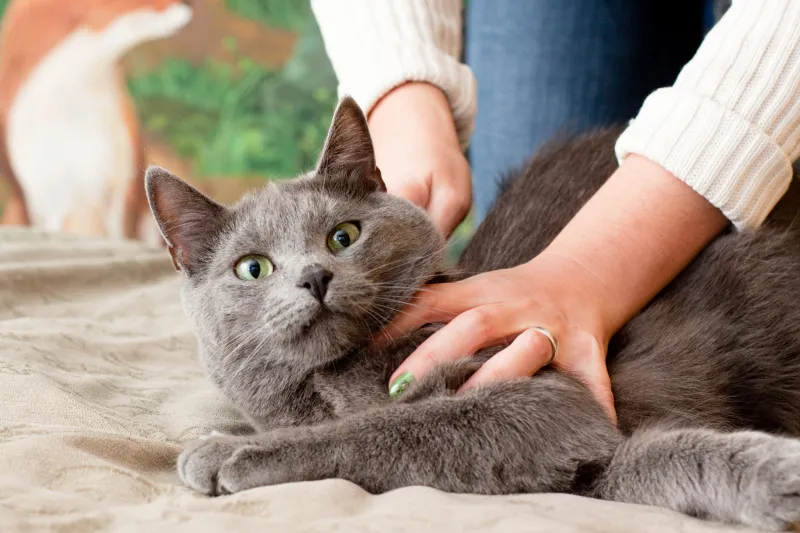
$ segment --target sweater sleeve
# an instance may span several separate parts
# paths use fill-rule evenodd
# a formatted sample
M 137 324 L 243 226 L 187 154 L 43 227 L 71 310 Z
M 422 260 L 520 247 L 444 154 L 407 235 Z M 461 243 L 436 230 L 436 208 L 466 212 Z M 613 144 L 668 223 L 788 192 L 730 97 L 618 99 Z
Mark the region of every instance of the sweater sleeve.
M 618 139 L 616 150 L 620 162 L 631 153 L 639 154 L 663 166 L 715 205 L 739 228 L 752 228 L 760 225 L 787 190 L 792 178 L 792 163 L 800 154 L 800 0 L 734 0 L 730 9 L 708 34 L 695 56 L 682 70 L 673 86 L 657 90 L 647 98 L 637 116 Z
M 460 62 L 462 43 L 462 0 L 312 0 L 311 5 L 320 28 L 326 48 L 339 82 L 339 95 L 351 95 L 367 114 L 381 97 L 406 81 L 424 81 L 439 87 L 447 96 L 462 147 L 466 147 L 472 132 L 476 110 L 476 82 L 471 70 Z

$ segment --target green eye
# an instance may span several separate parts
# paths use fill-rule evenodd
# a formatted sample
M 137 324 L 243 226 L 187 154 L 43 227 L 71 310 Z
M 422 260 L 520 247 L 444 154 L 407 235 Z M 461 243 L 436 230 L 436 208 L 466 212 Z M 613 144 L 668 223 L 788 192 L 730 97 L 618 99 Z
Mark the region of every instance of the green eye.
M 327 242 L 329 248 L 333 251 L 338 251 L 348 247 L 360 237 L 360 229 L 356 224 L 349 222 L 345 222 L 337 225 L 329 235 Z
M 235 272 L 238 278 L 245 281 L 251 281 L 266 277 L 272 274 L 274 269 L 273 265 L 266 257 L 257 255 L 251 255 L 244 257 L 237 262 L 235 266 Z

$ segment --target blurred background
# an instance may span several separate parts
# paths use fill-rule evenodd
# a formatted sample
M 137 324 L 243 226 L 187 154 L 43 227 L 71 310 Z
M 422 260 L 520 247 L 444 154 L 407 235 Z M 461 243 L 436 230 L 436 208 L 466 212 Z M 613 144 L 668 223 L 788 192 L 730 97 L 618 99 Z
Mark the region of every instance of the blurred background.
M 337 98 L 335 76 L 327 58 L 320 35 L 307 0 L 196 0 L 191 4 L 194 12 L 189 24 L 170 37 L 138 44 L 119 62 L 139 121 L 147 162 L 162 165 L 188 180 L 219 201 L 230 203 L 267 179 L 285 179 L 312 167 L 324 140 Z M 454 254 L 470 233 L 468 221 L 456 232 Z M 0 180 L 0 206 L 9 197 L 8 185 Z M 0 0 L 0 13 L 4 12 L 9 0 Z

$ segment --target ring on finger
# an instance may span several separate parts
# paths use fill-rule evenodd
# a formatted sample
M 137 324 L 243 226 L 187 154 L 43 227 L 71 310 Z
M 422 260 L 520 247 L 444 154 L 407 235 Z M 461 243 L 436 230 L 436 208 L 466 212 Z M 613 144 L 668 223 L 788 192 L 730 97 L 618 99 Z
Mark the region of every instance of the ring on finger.
M 551 364 L 555 358 L 556 354 L 558 350 L 558 342 L 556 338 L 550 331 L 543 327 L 539 326 L 531 327 L 531 329 L 542 335 L 550 342 L 552 349 L 551 357 L 548 360 L 543 366 L 547 366 Z

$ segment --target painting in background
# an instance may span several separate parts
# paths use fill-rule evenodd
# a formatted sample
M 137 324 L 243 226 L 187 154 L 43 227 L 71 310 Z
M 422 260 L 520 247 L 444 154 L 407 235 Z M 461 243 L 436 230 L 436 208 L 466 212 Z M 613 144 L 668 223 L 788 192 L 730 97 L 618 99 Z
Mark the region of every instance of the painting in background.
M 222 202 L 232 203 L 245 192 L 269 179 L 284 179 L 312 167 L 323 142 L 337 98 L 336 81 L 308 2 L 300 0 L 195 0 L 192 4 L 194 12 L 191 22 L 171 37 L 139 45 L 124 57 L 121 65 L 140 124 L 147 163 L 166 166 Z M 468 224 L 458 231 L 457 242 L 461 243 L 469 234 Z M 8 0 L 0 0 L 1 11 Z
M 128 82 L 144 131 L 149 159 L 186 176 L 222 201 L 235 201 L 243 192 L 265 180 L 290 177 L 312 166 L 323 142 L 336 100 L 336 79 L 325 54 L 323 43 L 307 2 L 292 0 L 206 0 L 193 3 L 194 15 L 188 26 L 171 38 L 142 45 L 126 57 L 123 64 Z

